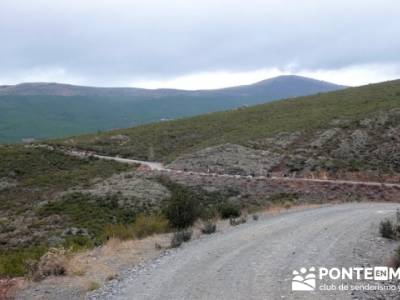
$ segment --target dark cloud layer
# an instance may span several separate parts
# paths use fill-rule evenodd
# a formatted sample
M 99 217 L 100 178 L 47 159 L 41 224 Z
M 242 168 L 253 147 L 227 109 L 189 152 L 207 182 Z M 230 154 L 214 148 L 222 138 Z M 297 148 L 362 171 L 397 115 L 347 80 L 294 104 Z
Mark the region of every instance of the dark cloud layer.
M 153 80 L 163 78 L 171 78 L 197 72 L 230 71 L 234 72 L 273 68 L 295 72 L 303 70 L 332 70 L 357 65 L 390 65 L 400 71 L 400 2 L 396 0 L 364 1 L 322 0 L 266 0 L 262 1 L 208 0 L 146 0 L 141 1 L 115 0 L 15 0 L 0 2 L 0 79 L 24 78 L 36 73 L 45 78 L 60 74 L 68 78 L 96 83 L 107 82 L 125 82 L 137 78 Z

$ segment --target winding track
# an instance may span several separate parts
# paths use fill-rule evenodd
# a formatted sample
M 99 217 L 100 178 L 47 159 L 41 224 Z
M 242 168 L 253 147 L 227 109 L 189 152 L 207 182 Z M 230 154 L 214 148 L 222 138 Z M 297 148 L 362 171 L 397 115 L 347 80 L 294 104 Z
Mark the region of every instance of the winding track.
M 379 222 L 387 216 L 393 215 L 400 205 L 392 203 L 352 203 L 293 212 L 272 216 L 265 216 L 257 222 L 252 222 L 209 237 L 189 243 L 171 255 L 163 257 L 155 268 L 146 268 L 137 274 L 126 283 L 126 288 L 118 295 L 108 295 L 103 299 L 168 300 L 205 299 L 209 300 L 244 299 L 351 299 L 350 292 L 336 291 L 291 292 L 292 271 L 305 267 L 317 266 L 330 267 L 351 267 L 367 265 L 375 260 L 378 265 L 384 263 L 375 259 L 381 258 L 383 253 L 389 253 L 389 247 L 377 248 L 376 240 Z M 200 173 L 179 171 L 166 168 L 160 163 L 142 161 L 91 154 L 100 159 L 113 160 L 126 163 L 143 165 L 152 170 L 209 176 L 242 177 L 237 175 Z M 270 177 L 271 180 L 281 180 L 326 182 L 338 184 L 393 187 L 400 188 L 400 184 L 335 180 L 326 180 L 302 178 Z M 72 155 L 82 156 L 89 154 L 75 151 Z
M 227 174 L 208 173 L 189 171 L 184 171 L 166 168 L 162 163 L 136 160 L 118 157 L 107 156 L 95 154 L 87 152 L 72 150 L 65 153 L 75 156 L 82 157 L 89 156 L 89 155 L 100 159 L 117 161 L 122 163 L 133 164 L 139 164 L 143 166 L 146 166 L 149 170 L 162 171 L 173 173 L 179 173 L 186 174 L 189 176 L 195 174 L 203 176 L 218 177 L 247 178 L 250 176 L 246 176 Z M 251 177 L 257 179 L 281 180 L 303 182 L 314 182 L 327 183 L 340 184 L 351 185 L 374 186 L 378 186 L 392 188 L 400 188 L 400 184 L 392 183 L 387 183 L 367 181 L 333 180 L 335 179 L 321 179 L 286 177 L 282 177 L 274 176 L 270 177 L 262 176 Z

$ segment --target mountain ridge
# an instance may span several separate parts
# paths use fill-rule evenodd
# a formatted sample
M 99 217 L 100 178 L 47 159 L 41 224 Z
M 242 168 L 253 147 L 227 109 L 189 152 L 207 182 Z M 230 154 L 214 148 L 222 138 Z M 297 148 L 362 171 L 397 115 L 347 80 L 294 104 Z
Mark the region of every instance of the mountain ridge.
M 311 79 L 294 76 L 288 76 L 272 80 L 268 80 L 249 85 L 213 90 L 206 90 L 190 91 L 167 89 L 150 90 L 134 88 L 98 88 L 50 83 L 28 83 L 0 88 L 0 143 L 12 143 L 26 140 L 55 138 L 133 126 L 160 121 L 180 118 L 264 103 L 285 98 L 290 98 L 341 89 L 345 87 Z
M 195 94 L 204 92 L 233 91 L 269 85 L 275 83 L 288 83 L 284 81 L 293 81 L 297 80 L 314 84 L 318 83 L 323 85 L 328 89 L 334 89 L 347 88 L 348 86 L 341 85 L 306 77 L 294 75 L 283 75 L 266 79 L 249 84 L 240 85 L 214 89 L 198 89 L 190 90 L 186 89 L 164 88 L 159 88 L 151 89 L 135 87 L 103 87 L 79 85 L 65 83 L 51 82 L 26 82 L 13 85 L 0 85 L 0 96 L 9 95 L 42 95 L 65 96 L 83 96 L 96 95 L 100 96 L 102 92 L 116 92 L 116 95 L 136 96 L 142 94 L 150 94 L 158 92 Z M 69 89 L 67 95 L 58 89 Z

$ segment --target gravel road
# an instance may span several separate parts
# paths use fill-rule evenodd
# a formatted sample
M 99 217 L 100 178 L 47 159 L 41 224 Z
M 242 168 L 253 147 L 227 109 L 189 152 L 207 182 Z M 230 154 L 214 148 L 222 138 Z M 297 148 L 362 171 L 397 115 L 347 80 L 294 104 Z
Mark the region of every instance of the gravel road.
M 219 299 L 350 299 L 354 297 L 348 292 L 339 291 L 291 292 L 292 271 L 305 267 L 351 267 L 373 265 L 381 265 L 384 257 L 395 244 L 378 237 L 378 223 L 386 217 L 394 216 L 398 204 L 382 203 L 353 203 L 342 205 L 328 206 L 285 213 L 273 216 L 267 215 L 261 217 L 259 221 L 250 220 L 247 224 L 230 228 L 225 231 L 193 241 L 151 263 L 133 272 L 107 292 L 99 290 L 91 299 Z

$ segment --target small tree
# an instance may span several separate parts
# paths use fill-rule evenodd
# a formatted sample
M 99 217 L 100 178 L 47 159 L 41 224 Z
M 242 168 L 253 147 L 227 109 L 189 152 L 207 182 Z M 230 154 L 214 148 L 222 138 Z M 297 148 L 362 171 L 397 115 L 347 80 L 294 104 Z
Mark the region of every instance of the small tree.
M 171 226 L 175 228 L 180 229 L 186 228 L 192 225 L 198 218 L 200 213 L 199 204 L 194 194 L 189 191 L 183 187 L 178 185 L 172 185 L 172 195 L 165 209 L 165 214 Z

